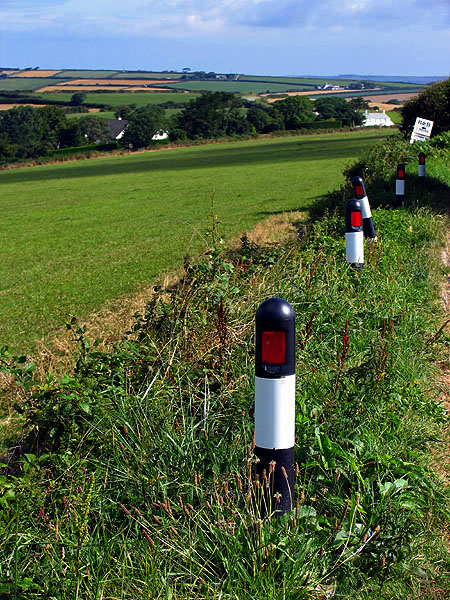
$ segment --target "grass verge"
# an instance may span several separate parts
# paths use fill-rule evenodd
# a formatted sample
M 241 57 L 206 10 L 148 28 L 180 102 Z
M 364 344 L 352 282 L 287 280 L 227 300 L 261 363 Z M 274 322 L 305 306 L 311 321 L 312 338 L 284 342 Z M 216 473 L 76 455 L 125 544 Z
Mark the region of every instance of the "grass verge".
M 44 381 L 32 381 L 32 366 L 4 357 L 3 364 L 27 398 L 21 409 L 25 432 L 20 451 L 1 479 L 0 593 L 6 598 L 96 599 L 101 598 L 253 599 L 372 598 L 400 600 L 449 596 L 450 557 L 439 529 L 448 517 L 448 491 L 428 467 L 430 450 L 441 446 L 441 428 L 446 419 L 441 406 L 433 399 L 434 359 L 448 352 L 449 342 L 438 298 L 442 270 L 438 252 L 445 238 L 446 219 L 420 206 L 404 209 L 379 208 L 373 211 L 379 241 L 369 249 L 364 270 L 359 275 L 346 266 L 342 217 L 332 215 L 316 222 L 303 240 L 261 249 L 244 237 L 240 250 L 229 253 L 221 243 L 216 219 L 209 228 L 209 250 L 200 262 L 185 263 L 185 276 L 178 286 L 157 292 L 123 341 L 110 352 L 100 352 L 74 320 L 69 327 L 78 349 L 75 372 L 58 379 L 49 373 Z M 276 521 L 260 518 L 252 448 L 253 370 L 253 324 L 255 311 L 262 299 L 279 294 L 293 304 L 297 317 L 297 400 L 295 510 Z

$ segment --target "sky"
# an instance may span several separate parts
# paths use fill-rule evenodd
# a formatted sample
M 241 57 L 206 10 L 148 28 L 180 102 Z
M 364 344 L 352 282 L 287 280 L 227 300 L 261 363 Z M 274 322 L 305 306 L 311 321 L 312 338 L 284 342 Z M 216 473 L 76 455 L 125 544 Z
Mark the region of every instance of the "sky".
M 345 74 L 450 76 L 450 0 L 131 0 L 0 0 L 0 67 L 67 68 L 174 71 L 184 69 L 266 75 L 332 75 Z

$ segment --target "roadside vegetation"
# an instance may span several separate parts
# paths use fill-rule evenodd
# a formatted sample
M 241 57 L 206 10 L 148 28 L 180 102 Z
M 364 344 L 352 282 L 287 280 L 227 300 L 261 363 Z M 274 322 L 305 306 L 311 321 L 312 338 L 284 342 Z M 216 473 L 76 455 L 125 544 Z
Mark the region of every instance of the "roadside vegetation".
M 322 598 L 404 600 L 449 597 L 450 555 L 444 528 L 449 518 L 448 464 L 440 464 L 440 476 L 431 469 L 430 453 L 445 456 L 447 416 L 436 396 L 437 361 L 448 359 L 450 339 L 439 299 L 443 270 L 439 257 L 448 226 L 450 172 L 445 141 L 434 149 L 431 177 L 419 184 L 409 161 L 407 208 L 392 209 L 394 165 L 412 152 L 407 142 L 395 141 L 369 149 L 346 172 L 346 176 L 363 167 L 378 239 L 367 251 L 365 268 L 357 274 L 345 264 L 343 209 L 349 184 L 315 200 L 317 218 L 288 243 L 256 246 L 244 234 L 238 249 L 228 250 L 214 209 L 203 232 L 209 248 L 200 260 L 185 260 L 184 273 L 178 284 L 157 290 L 122 341 L 105 352 L 75 318 L 66 323 L 74 344 L 73 367 L 63 374 L 50 373 L 36 380 L 32 363 L 4 352 L 1 365 L 7 383 L 5 400 L 19 412 L 24 433 L 8 445 L 1 478 L 0 597 L 7 599 L 92 600 L 100 598 L 246 599 L 307 600 Z M 274 295 L 283 297 L 294 306 L 297 318 L 297 396 L 295 510 L 279 519 L 260 518 L 253 452 L 253 329 L 255 310 L 261 301 Z

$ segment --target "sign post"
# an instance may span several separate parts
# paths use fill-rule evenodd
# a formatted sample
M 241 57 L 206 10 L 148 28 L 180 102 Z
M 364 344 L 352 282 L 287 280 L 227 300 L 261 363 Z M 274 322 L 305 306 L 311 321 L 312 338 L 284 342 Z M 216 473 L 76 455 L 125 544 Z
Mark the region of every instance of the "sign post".
M 396 185 L 395 189 L 396 197 L 396 206 L 404 206 L 405 190 L 405 164 L 401 163 L 397 165 Z
M 346 259 L 352 268 L 357 269 L 362 269 L 364 265 L 364 239 L 362 213 L 362 204 L 359 199 L 353 198 L 347 201 L 345 208 L 346 231 L 345 235 L 346 249 Z
M 363 181 L 362 177 L 356 176 L 352 179 L 352 183 L 356 199 L 360 201 L 362 205 L 362 209 L 363 227 L 364 236 L 373 240 L 376 238 L 376 235 L 373 223 L 371 211 L 367 195 Z
M 295 420 L 295 371 L 296 367 L 295 350 L 295 314 L 291 305 L 282 298 L 275 297 L 268 299 L 261 303 L 256 313 L 255 392 L 255 454 L 258 460 L 256 467 L 256 471 L 263 490 L 261 511 L 262 515 L 282 514 L 293 509 L 294 482 L 293 480 L 294 466 Z
M 434 121 L 429 120 L 418 117 L 417 116 L 413 131 L 411 135 L 410 142 L 411 144 L 417 141 L 428 141 L 431 136 L 431 131 L 434 124 Z

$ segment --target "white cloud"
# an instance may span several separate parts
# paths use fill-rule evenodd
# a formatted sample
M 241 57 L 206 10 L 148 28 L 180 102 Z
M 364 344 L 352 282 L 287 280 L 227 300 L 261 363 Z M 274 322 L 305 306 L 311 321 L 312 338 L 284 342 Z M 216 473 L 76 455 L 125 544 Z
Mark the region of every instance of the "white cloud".
M 397 28 L 448 29 L 450 22 L 450 0 L 429 0 L 425 3 L 421 0 L 317 0 L 214 0 L 129 0 L 125 3 L 117 0 L 3 0 L 0 12 L 0 27 L 11 32 L 65 29 L 67 33 L 84 31 L 110 35 L 147 35 L 158 30 L 158 36 L 178 37 L 182 38 L 197 33 L 212 34 L 238 28 L 251 32 L 258 29 L 276 30 L 291 29 L 302 31 L 313 29 L 320 31 L 339 28 L 365 28 L 368 32 L 393 30 Z

